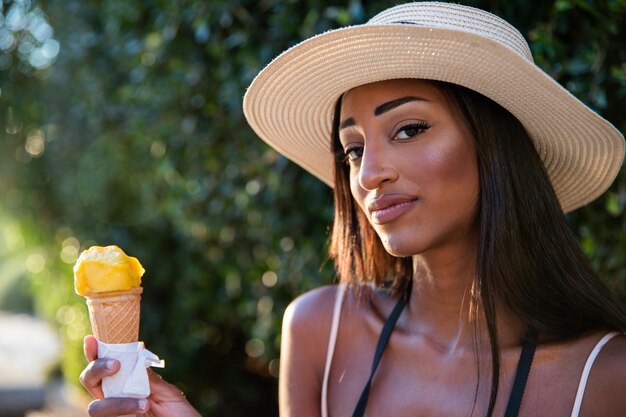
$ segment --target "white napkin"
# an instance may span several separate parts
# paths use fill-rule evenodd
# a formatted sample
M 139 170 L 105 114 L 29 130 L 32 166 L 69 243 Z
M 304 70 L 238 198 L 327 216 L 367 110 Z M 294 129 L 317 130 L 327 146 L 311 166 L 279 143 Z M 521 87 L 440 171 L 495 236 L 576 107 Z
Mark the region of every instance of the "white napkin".
M 143 342 L 138 342 L 123 344 L 108 344 L 98 340 L 98 358 L 105 358 L 120 360 L 121 366 L 119 372 L 112 376 L 103 378 L 102 387 L 105 398 L 114 397 L 141 398 L 147 398 L 150 394 L 150 390 L 147 372 L 148 367 L 158 367 L 162 368 L 165 366 L 164 361 L 159 359 L 157 355 L 144 348 Z

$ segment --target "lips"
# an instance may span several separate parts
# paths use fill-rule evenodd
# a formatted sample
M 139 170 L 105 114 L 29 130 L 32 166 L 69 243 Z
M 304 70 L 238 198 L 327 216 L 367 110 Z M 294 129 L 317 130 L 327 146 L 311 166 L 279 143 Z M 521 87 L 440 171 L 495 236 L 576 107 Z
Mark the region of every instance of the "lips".
M 387 194 L 376 198 L 368 204 L 368 209 L 373 223 L 381 225 L 392 221 L 399 217 L 412 208 L 418 200 L 420 199 L 414 196 L 399 194 Z

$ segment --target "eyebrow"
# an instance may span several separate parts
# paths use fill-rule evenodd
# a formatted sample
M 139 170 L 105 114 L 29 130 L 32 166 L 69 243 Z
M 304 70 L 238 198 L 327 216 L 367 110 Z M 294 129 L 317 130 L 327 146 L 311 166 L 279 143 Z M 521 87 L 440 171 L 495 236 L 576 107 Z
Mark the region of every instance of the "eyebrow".
M 382 104 L 375 108 L 374 113 L 375 116 L 378 116 L 393 109 L 402 105 L 409 102 L 418 101 L 424 101 L 428 102 L 431 101 L 421 97 L 413 96 L 408 96 L 399 98 Z
M 431 101 L 422 97 L 412 96 L 406 96 L 386 102 L 378 106 L 374 110 L 374 115 L 378 116 L 400 106 L 409 102 L 418 101 L 430 102 Z M 339 130 L 355 125 L 356 123 L 353 117 L 348 117 L 339 125 Z

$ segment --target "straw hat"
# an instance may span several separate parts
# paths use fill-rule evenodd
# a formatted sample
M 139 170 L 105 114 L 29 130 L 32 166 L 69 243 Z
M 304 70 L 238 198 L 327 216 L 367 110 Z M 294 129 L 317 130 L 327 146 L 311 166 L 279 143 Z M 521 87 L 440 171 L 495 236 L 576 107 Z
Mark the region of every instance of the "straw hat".
M 333 157 L 329 148 L 334 105 L 341 94 L 357 86 L 386 79 L 417 78 L 444 81 L 464 86 L 482 94 L 503 106 L 521 121 L 531 136 L 542 159 L 564 211 L 571 211 L 592 201 L 605 191 L 616 177 L 624 159 L 624 139 L 618 130 L 577 99 L 535 65 L 528 45 L 519 31 L 497 16 L 475 8 L 447 3 L 426 2 L 400 5 L 382 12 L 364 24 L 333 30 L 313 37 L 285 51 L 262 70 L 251 84 L 244 98 L 244 113 L 254 131 L 272 147 L 332 187 L 333 183 Z

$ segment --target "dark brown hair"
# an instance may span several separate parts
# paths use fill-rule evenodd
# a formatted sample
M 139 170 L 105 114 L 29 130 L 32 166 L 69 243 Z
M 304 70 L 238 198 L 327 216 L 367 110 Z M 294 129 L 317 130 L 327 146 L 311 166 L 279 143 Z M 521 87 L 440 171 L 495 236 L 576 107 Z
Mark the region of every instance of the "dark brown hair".
M 492 414 L 499 385 L 500 357 L 496 324 L 496 307 L 506 307 L 530 330 L 552 340 L 564 340 L 578 336 L 588 331 L 601 329 L 626 331 L 626 316 L 606 286 L 597 276 L 568 226 L 558 200 L 542 162 L 525 128 L 511 113 L 485 96 L 461 86 L 437 81 L 432 81 L 465 123 L 475 142 L 479 172 L 480 191 L 478 220 L 480 228 L 471 311 L 481 311 L 487 321 L 493 366 L 491 396 L 487 416 Z M 387 253 L 380 240 L 351 196 L 349 182 L 349 167 L 337 156 L 335 164 L 335 214 L 329 253 L 335 264 L 341 282 L 354 283 L 370 282 L 380 286 L 389 283 L 392 291 L 399 293 L 405 290 L 412 275 L 412 258 L 397 258 Z M 332 153 L 344 156 L 338 133 L 341 103 L 341 97 L 336 106 L 332 132 Z

